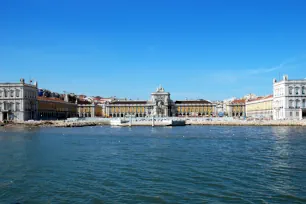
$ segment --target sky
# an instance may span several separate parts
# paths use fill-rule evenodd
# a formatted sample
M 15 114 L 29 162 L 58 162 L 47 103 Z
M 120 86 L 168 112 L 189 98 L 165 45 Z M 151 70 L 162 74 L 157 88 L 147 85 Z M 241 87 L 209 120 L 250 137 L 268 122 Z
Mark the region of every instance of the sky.
M 272 93 L 272 78 L 279 78 L 284 74 L 288 74 L 290 79 L 306 78 L 306 1 L 302 0 L 230 0 L 95 0 L 0 0 L 0 82 L 19 82 L 20 78 L 38 81 L 39 87 L 58 92 L 64 91 L 91 96 L 116 97 L 136 99 L 148 99 L 158 86 L 162 85 L 171 95 L 171 99 L 197 99 L 220 100 L 232 97 L 241 97 L 249 93 L 264 95 Z

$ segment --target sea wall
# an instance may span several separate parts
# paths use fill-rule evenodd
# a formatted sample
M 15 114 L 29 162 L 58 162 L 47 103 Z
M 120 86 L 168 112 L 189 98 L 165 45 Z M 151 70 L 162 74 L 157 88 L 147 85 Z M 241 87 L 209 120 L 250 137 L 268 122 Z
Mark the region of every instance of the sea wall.
M 237 120 L 238 119 L 232 120 L 226 120 L 218 119 L 213 120 L 200 118 L 196 119 L 195 118 L 191 119 L 186 119 L 186 125 L 207 125 L 230 126 L 306 126 L 306 120 L 291 120 L 273 121 L 275 120 L 263 121 L 265 120 L 260 121 L 256 120 L 257 121 Z M 68 121 L 60 120 L 38 121 L 30 121 L 2 124 L 0 125 L 7 126 L 21 125 L 26 126 L 49 127 L 76 127 L 91 126 L 110 125 L 110 119 L 103 118 L 105 119 L 101 119 L 95 120 L 94 119 L 88 120 L 80 119 L 72 120 L 66 120 Z M 133 119 L 131 125 L 132 126 L 152 126 L 152 119 L 141 119 L 137 120 Z M 158 120 L 154 121 L 154 126 L 164 126 L 168 124 L 166 124 Z M 130 126 L 129 122 L 121 126 Z
M 210 125 L 229 126 L 306 126 L 306 120 L 288 120 L 276 121 L 272 120 L 266 121 L 254 121 L 238 120 L 235 120 L 231 121 L 187 121 L 186 124 L 193 125 Z

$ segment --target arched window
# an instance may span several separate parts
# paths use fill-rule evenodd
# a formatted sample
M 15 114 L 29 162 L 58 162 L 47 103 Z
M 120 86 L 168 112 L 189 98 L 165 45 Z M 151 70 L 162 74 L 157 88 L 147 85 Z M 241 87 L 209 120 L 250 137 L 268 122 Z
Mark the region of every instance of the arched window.
M 291 87 L 289 87 L 289 94 L 292 95 L 293 88 Z
M 299 87 L 295 87 L 295 94 L 298 95 L 299 95 Z
M 8 97 L 8 91 L 6 90 L 4 90 L 4 97 Z
M 10 90 L 10 97 L 14 97 L 14 91 L 12 90 Z
M 302 94 L 304 95 L 306 91 L 304 85 L 302 88 Z

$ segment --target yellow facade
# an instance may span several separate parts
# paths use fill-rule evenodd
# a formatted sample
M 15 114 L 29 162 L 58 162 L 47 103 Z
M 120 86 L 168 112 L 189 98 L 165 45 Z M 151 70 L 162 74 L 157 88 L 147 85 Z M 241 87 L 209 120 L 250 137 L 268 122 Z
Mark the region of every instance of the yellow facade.
M 40 98 L 42 99 L 38 99 L 38 119 L 62 119 L 70 117 L 75 117 L 77 114 L 77 105 L 73 103 L 70 103 L 62 101 L 56 100 L 52 100 L 45 98 Z
M 272 106 L 273 102 L 273 98 L 272 96 L 269 96 L 265 97 L 260 97 L 254 100 L 246 102 L 246 115 L 247 117 L 251 117 L 258 118 L 258 117 L 263 118 L 272 119 L 273 115 L 273 111 Z
M 109 112 L 104 115 L 106 117 L 120 117 L 121 115 L 125 116 L 126 115 L 139 115 L 144 116 L 146 113 L 146 107 L 142 105 L 124 104 L 125 105 L 121 105 L 113 106 L 109 108 Z
M 187 104 L 183 106 L 181 106 L 177 105 L 176 110 L 178 115 L 192 115 L 196 116 L 200 115 L 204 116 L 205 115 L 211 115 L 213 112 L 213 106 L 211 105 L 197 105 Z
M 103 111 L 102 107 L 96 104 L 79 104 L 78 107 L 78 113 L 79 117 L 102 117 L 103 115 Z
M 247 104 L 246 107 L 247 107 L 247 111 L 257 111 L 268 110 L 272 110 L 272 100 L 268 100 L 270 101 L 260 101 L 256 103 Z

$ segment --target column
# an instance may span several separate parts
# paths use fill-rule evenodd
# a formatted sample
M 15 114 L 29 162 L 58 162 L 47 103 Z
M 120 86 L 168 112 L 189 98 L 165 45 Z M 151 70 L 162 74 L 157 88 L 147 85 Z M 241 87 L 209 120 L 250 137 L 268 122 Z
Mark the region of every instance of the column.
M 95 117 L 95 106 L 93 105 L 91 112 L 92 112 L 91 117 Z

